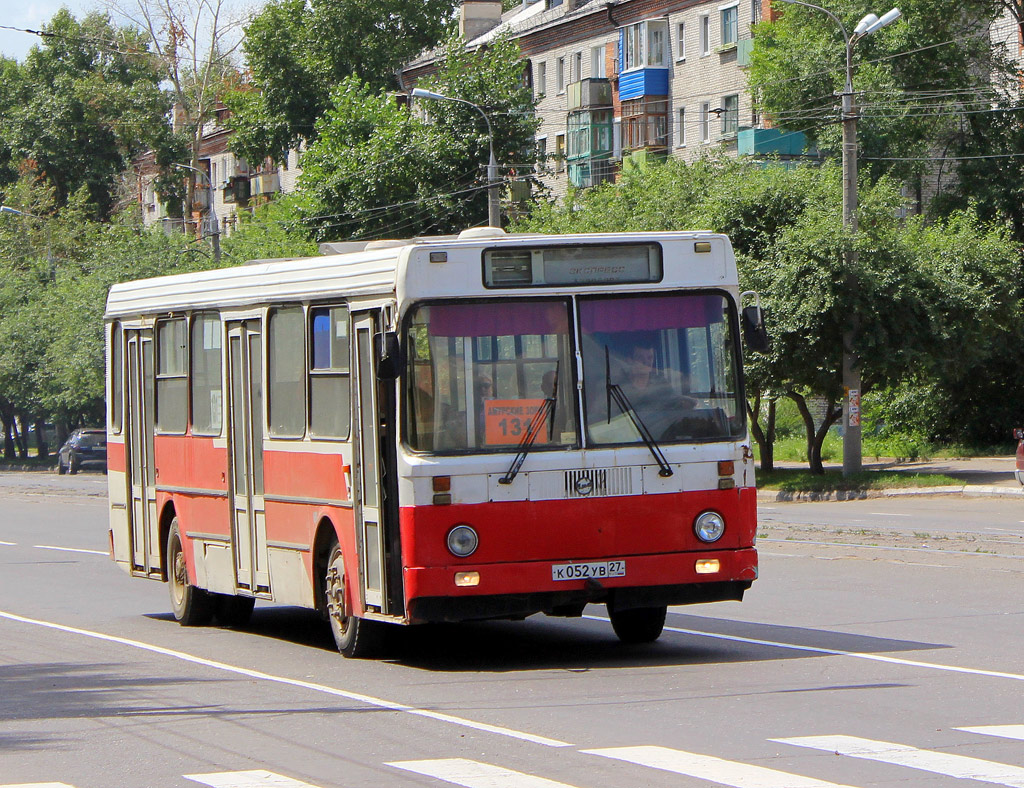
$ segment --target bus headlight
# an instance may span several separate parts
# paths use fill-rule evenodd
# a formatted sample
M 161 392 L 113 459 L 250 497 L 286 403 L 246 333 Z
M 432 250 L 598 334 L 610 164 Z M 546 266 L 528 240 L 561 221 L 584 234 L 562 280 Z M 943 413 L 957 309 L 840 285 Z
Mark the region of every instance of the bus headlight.
M 472 554 L 477 549 L 479 540 L 476 531 L 471 527 L 464 524 L 460 524 L 451 529 L 448 533 L 447 538 L 447 546 L 451 553 L 458 557 L 466 557 Z
M 706 511 L 699 515 L 694 522 L 694 532 L 698 539 L 707 543 L 711 543 L 716 541 L 721 538 L 725 530 L 725 522 L 723 517 L 715 511 Z

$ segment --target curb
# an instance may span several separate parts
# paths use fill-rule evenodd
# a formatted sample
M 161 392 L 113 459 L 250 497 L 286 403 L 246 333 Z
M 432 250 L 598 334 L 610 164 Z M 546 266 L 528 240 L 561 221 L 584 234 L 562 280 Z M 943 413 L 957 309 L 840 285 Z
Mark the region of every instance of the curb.
M 862 500 L 878 498 L 891 498 L 913 496 L 925 496 L 958 495 L 964 497 L 1011 497 L 1024 498 L 1024 487 L 1017 488 L 986 485 L 957 485 L 949 486 L 914 488 L 900 488 L 877 490 L 790 491 L 758 490 L 757 500 L 761 502 L 805 502 Z

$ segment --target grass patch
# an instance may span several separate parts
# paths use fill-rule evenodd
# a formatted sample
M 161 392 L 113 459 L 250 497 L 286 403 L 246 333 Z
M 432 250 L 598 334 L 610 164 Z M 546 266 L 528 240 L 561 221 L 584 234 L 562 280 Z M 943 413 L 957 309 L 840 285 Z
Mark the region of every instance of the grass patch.
M 948 476 L 937 474 L 919 474 L 887 470 L 866 470 L 845 478 L 840 470 L 828 470 L 822 475 L 815 474 L 803 469 L 777 469 L 769 473 L 758 471 L 756 478 L 758 488 L 788 492 L 805 492 L 848 491 L 946 486 L 962 486 L 963 482 Z

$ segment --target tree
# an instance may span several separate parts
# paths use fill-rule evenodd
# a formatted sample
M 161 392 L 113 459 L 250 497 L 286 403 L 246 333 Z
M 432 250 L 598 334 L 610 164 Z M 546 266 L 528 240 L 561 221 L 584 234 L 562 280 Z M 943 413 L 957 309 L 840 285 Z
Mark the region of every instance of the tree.
M 753 430 L 764 458 L 771 458 L 771 402 L 782 395 L 794 400 L 805 422 L 810 467 L 821 473 L 821 446 L 828 428 L 839 419 L 841 338 L 851 312 L 861 316 L 855 346 L 861 359 L 864 391 L 892 386 L 915 377 L 955 377 L 963 347 L 985 347 L 985 340 L 1019 308 L 1014 278 L 1016 251 L 1000 228 L 987 225 L 970 212 L 958 213 L 940 224 L 928 225 L 919 217 L 906 222 L 897 218 L 902 202 L 897 186 L 887 178 L 862 193 L 860 233 L 853 239 L 840 224 L 841 177 L 837 167 L 784 169 L 722 158 L 687 164 L 674 159 L 659 167 L 627 174 L 622 183 L 570 194 L 561 206 L 543 207 L 515 229 L 546 232 L 609 230 L 669 230 L 705 227 L 730 235 L 736 251 L 742 287 L 758 290 L 767 313 L 772 346 L 767 354 L 750 354 L 746 362 L 750 414 L 756 421 L 768 401 L 769 421 L 763 426 L 755 421 Z M 808 396 L 824 397 L 827 404 L 825 422 L 816 425 L 808 406 Z M 845 267 L 844 252 L 855 243 L 858 263 L 852 272 Z
M 908 0 L 901 2 L 902 20 L 861 39 L 856 45 L 854 84 L 861 115 L 858 133 L 861 160 L 873 181 L 885 173 L 918 183 L 936 146 L 940 148 L 958 129 L 957 119 L 984 110 L 1012 85 L 1014 67 L 991 43 L 988 26 L 1000 11 L 1001 0 Z M 779 128 L 802 131 L 823 151 L 838 156 L 840 151 L 840 128 L 836 93 L 842 91 L 845 79 L 845 46 L 838 25 L 821 11 L 795 5 L 777 5 L 778 19 L 757 25 L 749 75 L 750 86 L 758 105 Z M 823 4 L 839 16 L 849 34 L 871 7 L 863 0 L 831 0 Z
M 397 88 L 396 68 L 442 40 L 452 20 L 455 0 L 272 0 L 247 25 L 244 49 L 251 76 L 248 85 L 226 98 L 233 112 L 230 124 L 235 131 L 231 149 L 253 162 L 269 157 L 280 160 L 287 150 L 297 147 L 300 141 L 311 142 L 317 137 L 317 120 L 330 108 L 332 89 L 348 77 L 356 77 L 375 91 Z
M 12 182 L 20 170 L 37 174 L 53 186 L 56 206 L 63 206 L 80 187 L 86 188 L 95 217 L 106 218 L 115 204 L 117 178 L 134 155 L 148 147 L 159 147 L 168 136 L 164 117 L 170 105 L 159 85 L 161 76 L 145 49 L 145 36 L 134 29 L 114 26 L 108 16 L 91 12 L 80 23 L 65 9 L 57 13 L 46 26 L 42 44 L 31 49 L 23 66 L 6 59 L 0 65 L 0 108 L 5 119 L 0 129 L 0 167 L 7 171 L 0 181 Z
M 332 107 L 317 125 L 317 137 L 303 157 L 300 184 L 309 194 L 308 209 L 321 237 L 400 237 L 424 233 L 457 231 L 487 220 L 486 188 L 482 178 L 483 165 L 488 161 L 489 137 L 483 118 L 471 107 L 455 102 L 427 102 L 419 107 L 427 118 L 398 105 L 393 98 L 350 76 L 332 93 Z M 522 63 L 516 41 L 495 40 L 487 49 L 469 53 L 458 39 L 449 42 L 436 75 L 424 84 L 439 93 L 479 104 L 492 123 L 497 160 L 531 171 L 536 158 L 532 139 L 538 123 L 532 115 L 534 96 L 522 79 Z

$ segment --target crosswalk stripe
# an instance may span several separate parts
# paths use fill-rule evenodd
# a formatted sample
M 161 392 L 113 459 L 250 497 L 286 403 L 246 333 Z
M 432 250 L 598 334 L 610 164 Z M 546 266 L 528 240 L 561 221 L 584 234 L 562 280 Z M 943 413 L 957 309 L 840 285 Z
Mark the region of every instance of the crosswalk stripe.
M 840 735 L 771 739 L 776 742 L 830 752 L 853 757 L 902 766 L 961 779 L 969 779 L 1020 788 L 1024 788 L 1024 768 L 961 755 L 943 753 L 899 744 Z
M 264 770 L 241 771 L 183 775 L 186 779 L 216 788 L 318 788 L 316 786 Z
M 750 764 L 728 761 L 715 757 L 657 746 L 633 746 L 626 747 L 585 750 L 581 752 L 601 756 L 697 778 L 734 788 L 851 788 L 843 785 Z
M 966 727 L 956 728 L 955 730 L 1024 741 L 1024 725 L 1000 725 L 986 726 Z
M 506 769 L 493 765 L 459 758 L 391 762 L 386 765 L 426 776 L 433 777 L 466 788 L 575 788 L 567 784 L 536 776 Z

